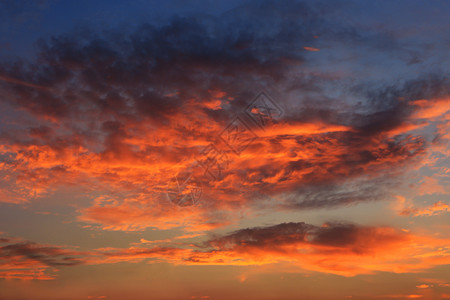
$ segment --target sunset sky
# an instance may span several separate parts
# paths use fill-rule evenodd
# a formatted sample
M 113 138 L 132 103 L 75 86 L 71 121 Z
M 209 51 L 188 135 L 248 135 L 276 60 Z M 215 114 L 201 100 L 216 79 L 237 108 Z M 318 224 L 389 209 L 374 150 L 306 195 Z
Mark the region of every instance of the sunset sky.
M 166 300 L 199 299 L 222 300 L 377 299 L 450 299 L 450 1 L 394 1 L 344 0 L 332 1 L 142 0 L 128 1 L 108 0 L 0 0 L 0 300 L 78 300 L 82 299 L 131 300 Z

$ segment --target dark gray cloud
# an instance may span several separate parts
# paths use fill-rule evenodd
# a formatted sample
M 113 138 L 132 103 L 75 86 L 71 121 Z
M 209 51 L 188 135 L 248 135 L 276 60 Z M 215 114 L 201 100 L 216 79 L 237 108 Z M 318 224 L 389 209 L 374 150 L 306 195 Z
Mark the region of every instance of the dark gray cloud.
M 355 127 L 362 131 L 364 135 L 371 135 L 394 129 L 404 124 L 415 110 L 415 109 L 410 103 L 415 100 L 428 99 L 432 101 L 450 96 L 450 80 L 447 74 L 424 74 L 417 78 L 389 85 L 379 86 L 375 83 L 354 86 L 355 92 L 367 100 L 364 104 L 364 109 L 368 112 L 363 115 L 354 114 L 353 118 Z
M 317 226 L 301 222 L 290 222 L 264 227 L 257 227 L 241 229 L 226 235 L 216 237 L 209 240 L 202 246 L 209 247 L 222 251 L 231 250 L 238 252 L 244 252 L 251 249 L 259 249 L 267 251 L 284 251 L 285 246 L 290 246 L 302 244 L 318 247 L 316 251 L 322 251 L 319 246 L 328 246 L 359 254 L 370 252 L 384 242 L 396 240 L 399 241 L 405 238 L 405 234 L 399 232 L 387 230 L 386 232 L 380 231 L 380 227 L 363 226 L 350 223 L 326 223 L 322 226 Z
M 39 262 L 51 267 L 70 266 L 79 265 L 83 263 L 83 260 L 76 251 L 72 251 L 52 246 L 41 245 L 31 242 L 25 242 L 15 243 L 8 239 L 4 238 L 0 240 L 0 244 L 8 243 L 0 247 L 0 261 L 24 261 L 29 260 Z

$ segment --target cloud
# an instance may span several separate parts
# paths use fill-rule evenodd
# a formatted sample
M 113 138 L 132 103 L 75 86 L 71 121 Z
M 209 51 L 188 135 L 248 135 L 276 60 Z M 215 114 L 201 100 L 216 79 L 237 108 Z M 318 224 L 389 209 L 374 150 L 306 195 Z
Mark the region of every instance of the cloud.
M 349 276 L 372 273 L 378 271 L 384 271 L 401 273 L 406 272 L 414 272 L 444 263 L 448 260 L 448 249 L 442 247 L 449 241 L 412 235 L 389 227 L 380 227 L 362 226 L 346 223 L 326 223 L 320 227 L 303 223 L 285 223 L 272 226 L 242 229 L 229 234 L 211 239 L 205 244 L 215 249 L 208 252 L 194 253 L 188 260 L 194 264 L 200 263 L 218 265 L 224 264 L 241 265 L 247 265 L 276 264 L 278 269 L 285 263 L 294 268 L 290 271 L 308 270 Z
M 376 298 L 399 298 L 408 299 L 423 298 L 424 296 L 425 295 L 417 294 L 390 294 L 386 295 L 383 295 L 375 297 Z
M 432 216 L 436 215 L 443 214 L 449 211 L 449 205 L 446 203 L 449 201 L 437 201 L 431 205 L 421 206 L 414 205 L 413 201 L 407 199 L 403 196 L 396 196 L 397 200 L 392 206 L 392 207 L 399 215 L 404 216 L 412 216 L 416 217 L 421 216 L 421 217 L 426 216 Z
M 15 238 L 0 238 L 0 277 L 3 278 L 29 279 L 48 280 L 54 279 L 58 268 L 66 266 L 76 266 L 84 263 L 81 252 L 65 249 L 61 247 L 42 245 L 27 241 L 25 241 Z
M 306 245 L 316 247 L 315 251 L 321 252 L 322 250 L 331 254 L 333 251 L 340 252 L 345 252 L 357 254 L 367 254 L 375 250 L 382 245 L 399 242 L 406 240 L 406 235 L 389 228 L 366 227 L 343 223 L 326 223 L 320 227 L 302 223 L 285 223 L 268 227 L 243 229 L 237 231 L 225 236 L 210 240 L 209 245 L 222 250 L 232 249 L 236 250 L 241 249 L 249 250 L 253 248 L 257 249 L 260 248 L 274 251 L 284 252 L 286 247 L 299 246 Z
M 430 285 L 424 284 L 420 284 L 422 285 L 418 285 L 415 287 L 422 289 L 426 289 L 430 287 Z
M 35 88 L 40 89 L 47 89 L 47 87 L 37 85 L 29 83 L 12 78 L 9 78 L 4 76 L 0 76 L 0 80 L 15 84 L 23 85 L 23 86 Z
M 440 122 L 440 139 L 445 141 L 445 127 L 441 116 L 447 112 L 448 80 L 444 74 L 432 74 L 389 85 L 363 81 L 349 86 L 344 75 L 309 70 L 307 50 L 319 49 L 321 39 L 337 42 L 343 38 L 356 47 L 370 47 L 375 52 L 390 44 L 388 53 L 405 50 L 388 34 L 354 27 L 327 17 L 338 7 L 287 1 L 287 5 L 255 4 L 238 8 L 220 16 L 177 17 L 164 24 L 142 24 L 131 30 L 100 32 L 84 29 L 39 40 L 35 61 L 3 62 L 0 66 L 2 104 L 9 107 L 7 112 L 21 113 L 28 123 L 7 125 L 0 133 L 0 201 L 14 203 L 32 201 L 67 186 L 75 186 L 104 195 L 104 200 L 93 198 L 91 206 L 80 209 L 79 220 L 110 230 L 142 230 L 149 227 L 165 229 L 179 227 L 195 230 L 209 230 L 230 224 L 238 219 L 236 211 L 246 212 L 260 207 L 258 199 L 267 196 L 280 201 L 274 204 L 277 209 L 311 209 L 379 200 L 385 198 L 401 170 L 406 170 L 425 157 L 429 143 L 425 136 L 411 133 L 412 129 L 425 127 L 432 122 Z M 174 176 L 193 167 L 204 147 L 219 140 L 218 136 L 235 116 L 246 117 L 257 137 L 240 156 L 229 150 L 225 153 L 229 160 L 221 178 L 210 178 L 201 167 L 196 172 L 198 185 L 202 186 L 202 202 L 198 207 L 182 211 L 168 205 L 166 190 Z M 283 117 L 264 129 L 258 129 L 243 111 L 260 88 L 281 90 L 275 100 L 284 111 Z M 335 99 L 328 96 L 327 90 L 335 85 L 344 85 L 349 94 Z M 347 102 L 346 96 L 358 98 L 358 103 Z
M 166 262 L 176 265 L 224 265 L 259 266 L 264 265 L 288 272 L 306 272 L 311 271 L 348 276 L 354 276 L 360 274 L 369 274 L 380 271 L 400 273 L 421 271 L 449 262 L 448 239 L 441 239 L 408 233 L 391 227 L 364 226 L 350 223 L 325 223 L 321 226 L 298 222 L 292 222 L 263 227 L 244 228 L 224 235 L 214 235 L 203 241 L 195 244 L 174 240 L 163 246 L 144 243 L 126 248 L 101 248 L 88 251 L 75 251 L 56 246 L 42 245 L 17 239 L 4 238 L 0 242 L 5 245 L 1 247 L 1 276 L 7 278 L 32 279 L 52 279 L 59 268 L 124 262 L 133 263 L 145 263 Z
M 85 208 L 81 210 L 79 220 L 81 221 L 100 225 L 101 229 L 108 230 L 137 231 L 149 228 L 167 229 L 176 228 L 183 228 L 188 231 L 207 231 L 228 225 L 233 221 L 237 221 L 232 210 L 223 208 L 223 211 L 216 211 L 212 208 L 208 206 L 202 206 L 180 207 L 176 206 L 167 199 L 165 194 L 162 195 L 163 199 L 151 200 L 145 193 L 139 197 L 126 199 L 123 201 L 113 201 L 109 198 L 101 197 L 97 198 L 96 203 L 90 207 Z
M 320 49 L 312 47 L 308 47 L 306 46 L 302 48 L 306 49 L 304 50 L 316 52 L 320 51 Z

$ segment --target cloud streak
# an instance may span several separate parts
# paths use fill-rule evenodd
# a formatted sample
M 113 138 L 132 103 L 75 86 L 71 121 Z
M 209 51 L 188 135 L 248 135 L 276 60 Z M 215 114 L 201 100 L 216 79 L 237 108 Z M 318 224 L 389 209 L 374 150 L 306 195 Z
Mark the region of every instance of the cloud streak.
M 370 274 L 381 271 L 401 273 L 422 271 L 438 265 L 449 263 L 448 239 L 441 239 L 417 235 L 388 227 L 365 226 L 349 223 L 324 223 L 321 227 L 301 222 L 292 222 L 263 227 L 257 227 L 242 229 L 223 235 L 216 235 L 200 243 L 195 244 L 162 240 L 165 246 L 156 245 L 148 247 L 112 248 L 101 248 L 88 251 L 77 251 L 49 245 L 42 245 L 18 239 L 2 238 L 0 274 L 4 278 L 35 279 L 47 280 L 55 278 L 54 272 L 63 267 L 72 267 L 80 265 L 93 265 L 123 262 L 134 263 L 147 263 L 166 262 L 176 265 L 215 265 L 256 266 L 267 265 L 290 272 L 306 272 L 311 271 L 348 276 L 354 276 L 360 274 Z

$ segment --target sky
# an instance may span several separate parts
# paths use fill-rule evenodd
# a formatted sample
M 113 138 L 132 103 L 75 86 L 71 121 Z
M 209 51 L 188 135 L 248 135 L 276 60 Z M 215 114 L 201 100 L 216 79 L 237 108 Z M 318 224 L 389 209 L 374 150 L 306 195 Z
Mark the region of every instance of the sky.
M 280 1 L 220 1 L 204 0 L 136 1 L 0 0 L 0 300 L 159 299 L 261 300 L 326 299 L 450 299 L 450 1 L 381 1 L 356 0 Z

